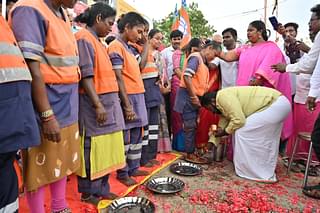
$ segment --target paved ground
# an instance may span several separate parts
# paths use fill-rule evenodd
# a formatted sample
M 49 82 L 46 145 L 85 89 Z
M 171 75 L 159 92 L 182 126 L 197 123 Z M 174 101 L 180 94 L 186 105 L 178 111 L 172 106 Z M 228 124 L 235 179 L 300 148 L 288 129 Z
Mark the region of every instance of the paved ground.
M 146 197 L 156 204 L 156 212 L 163 213 L 169 213 L 173 212 L 178 213 L 191 213 L 195 212 L 199 213 L 214 212 L 320 212 L 320 200 L 311 199 L 304 196 L 301 191 L 303 173 L 291 173 L 289 177 L 285 175 L 286 169 L 279 160 L 277 171 L 279 182 L 275 184 L 266 184 L 258 183 L 240 178 L 235 175 L 232 162 L 225 160 L 221 163 L 214 163 L 208 166 L 204 166 L 204 170 L 203 175 L 194 177 L 188 177 L 178 176 L 171 173 L 167 167 L 154 177 L 167 176 L 172 176 L 177 177 L 184 181 L 186 185 L 182 192 L 172 195 L 162 195 L 151 193 L 143 184 L 128 195 L 135 196 L 141 196 Z M 308 183 L 313 184 L 320 181 L 320 177 L 315 178 L 311 177 Z

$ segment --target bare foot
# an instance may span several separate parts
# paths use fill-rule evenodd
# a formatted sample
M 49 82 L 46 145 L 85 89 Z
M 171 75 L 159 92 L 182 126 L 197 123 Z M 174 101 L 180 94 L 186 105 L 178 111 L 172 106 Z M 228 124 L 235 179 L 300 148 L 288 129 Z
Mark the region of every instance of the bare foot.
M 99 198 L 93 195 L 88 194 L 84 193 L 82 193 L 81 197 L 81 201 L 87 203 L 91 204 L 95 206 L 97 206 L 100 200 Z
M 118 181 L 127 186 L 132 186 L 138 183 L 133 179 L 129 177 L 125 177 L 127 178 L 118 178 L 117 177 Z
M 154 166 L 153 163 L 151 163 L 150 161 L 148 162 L 144 165 L 143 166 L 143 167 L 150 168 Z
M 119 198 L 119 196 L 111 192 L 110 191 L 107 195 L 101 197 L 103 198 L 101 199 L 112 200 Z
M 148 161 L 154 165 L 160 165 L 161 163 L 155 159 L 151 159 L 153 160 Z
M 142 176 L 146 176 L 150 174 L 149 172 L 142 170 L 137 170 L 133 172 L 131 176 L 135 177 Z

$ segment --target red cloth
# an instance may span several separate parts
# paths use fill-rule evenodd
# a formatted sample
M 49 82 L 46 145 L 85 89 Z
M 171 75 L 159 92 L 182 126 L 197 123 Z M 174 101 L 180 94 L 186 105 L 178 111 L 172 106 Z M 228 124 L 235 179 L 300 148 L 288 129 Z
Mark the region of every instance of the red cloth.
M 77 177 L 74 175 L 69 176 L 69 180 L 67 183 L 67 190 L 66 194 L 67 202 L 69 206 L 72 210 L 72 212 L 83 213 L 97 213 L 97 209 L 93 206 L 89 204 L 84 203 L 80 201 L 80 193 L 78 193 L 77 182 Z M 125 196 L 128 192 L 129 188 L 117 181 L 115 172 L 110 174 L 109 183 L 111 187 L 111 192 L 112 192 L 120 196 Z M 177 155 L 170 153 L 157 154 L 157 160 L 162 164 L 151 168 L 146 168 L 142 167 L 142 169 L 150 172 L 150 173 L 158 169 L 167 163 L 178 158 Z M 19 213 L 25 213 L 29 212 L 28 207 L 27 201 L 25 196 L 21 196 L 19 199 Z M 50 212 L 50 194 L 49 187 L 46 187 L 45 192 L 45 208 L 46 212 Z M 138 183 L 142 183 L 145 177 L 137 177 L 133 179 L 135 179 Z
M 199 112 L 199 122 L 196 133 L 196 137 L 195 141 L 196 145 L 196 148 L 202 148 L 206 146 L 208 142 L 209 138 L 208 134 L 210 126 L 213 124 L 218 124 L 219 120 L 219 115 L 216 114 L 210 111 L 209 111 L 202 107 Z M 218 69 L 211 69 L 209 75 L 209 88 L 208 92 L 216 91 L 218 90 L 220 86 L 219 77 L 220 73 Z

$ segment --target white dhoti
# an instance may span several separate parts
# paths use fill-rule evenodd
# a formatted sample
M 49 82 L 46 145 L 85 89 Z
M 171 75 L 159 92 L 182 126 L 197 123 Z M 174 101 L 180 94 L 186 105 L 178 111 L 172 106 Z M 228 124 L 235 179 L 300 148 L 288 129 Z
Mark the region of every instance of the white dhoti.
M 291 109 L 291 104 L 285 96 L 280 96 L 275 102 L 266 109 L 260 112 L 255 113 L 246 118 L 246 122 L 243 127 L 235 131 L 234 158 L 235 171 L 238 176 L 249 179 L 259 181 L 268 181 L 273 182 L 277 181 L 275 171 L 279 148 L 279 144 L 282 128 L 282 124 Z

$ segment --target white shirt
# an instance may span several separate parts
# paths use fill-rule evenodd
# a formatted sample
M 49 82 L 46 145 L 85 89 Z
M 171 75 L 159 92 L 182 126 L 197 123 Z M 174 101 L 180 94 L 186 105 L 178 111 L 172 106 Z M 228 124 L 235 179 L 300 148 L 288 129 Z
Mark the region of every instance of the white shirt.
M 233 62 L 227 62 L 217 57 L 210 63 L 216 64 L 214 65 L 219 66 L 220 64 L 221 72 L 222 88 L 231 87 L 236 85 L 237 76 L 238 72 L 238 63 L 237 61 Z
M 162 55 L 165 61 L 167 69 L 168 77 L 170 81 L 174 73 L 173 70 L 173 58 L 172 60 L 173 52 L 176 50 L 171 46 L 168 47 L 161 51 L 161 55 Z
M 297 103 L 301 104 L 305 104 L 306 102 L 307 97 L 309 96 L 311 84 L 310 80 L 311 78 L 311 74 L 306 74 L 302 73 L 298 75 L 297 74 L 296 89 L 296 93 L 294 98 L 294 102 Z M 320 97 L 316 100 L 318 103 Z M 319 86 L 318 87 L 319 89 Z
M 287 65 L 286 70 L 286 72 L 296 73 L 296 74 L 300 73 L 304 73 L 311 74 L 313 71 L 317 62 L 320 52 L 320 33 L 317 33 L 313 44 L 309 52 L 301 57 L 297 63 Z
M 320 97 L 320 57 L 318 53 L 318 59 L 314 70 L 310 81 L 310 86 L 309 95 L 307 96 L 314 97 Z M 319 36 L 319 33 L 318 34 Z

